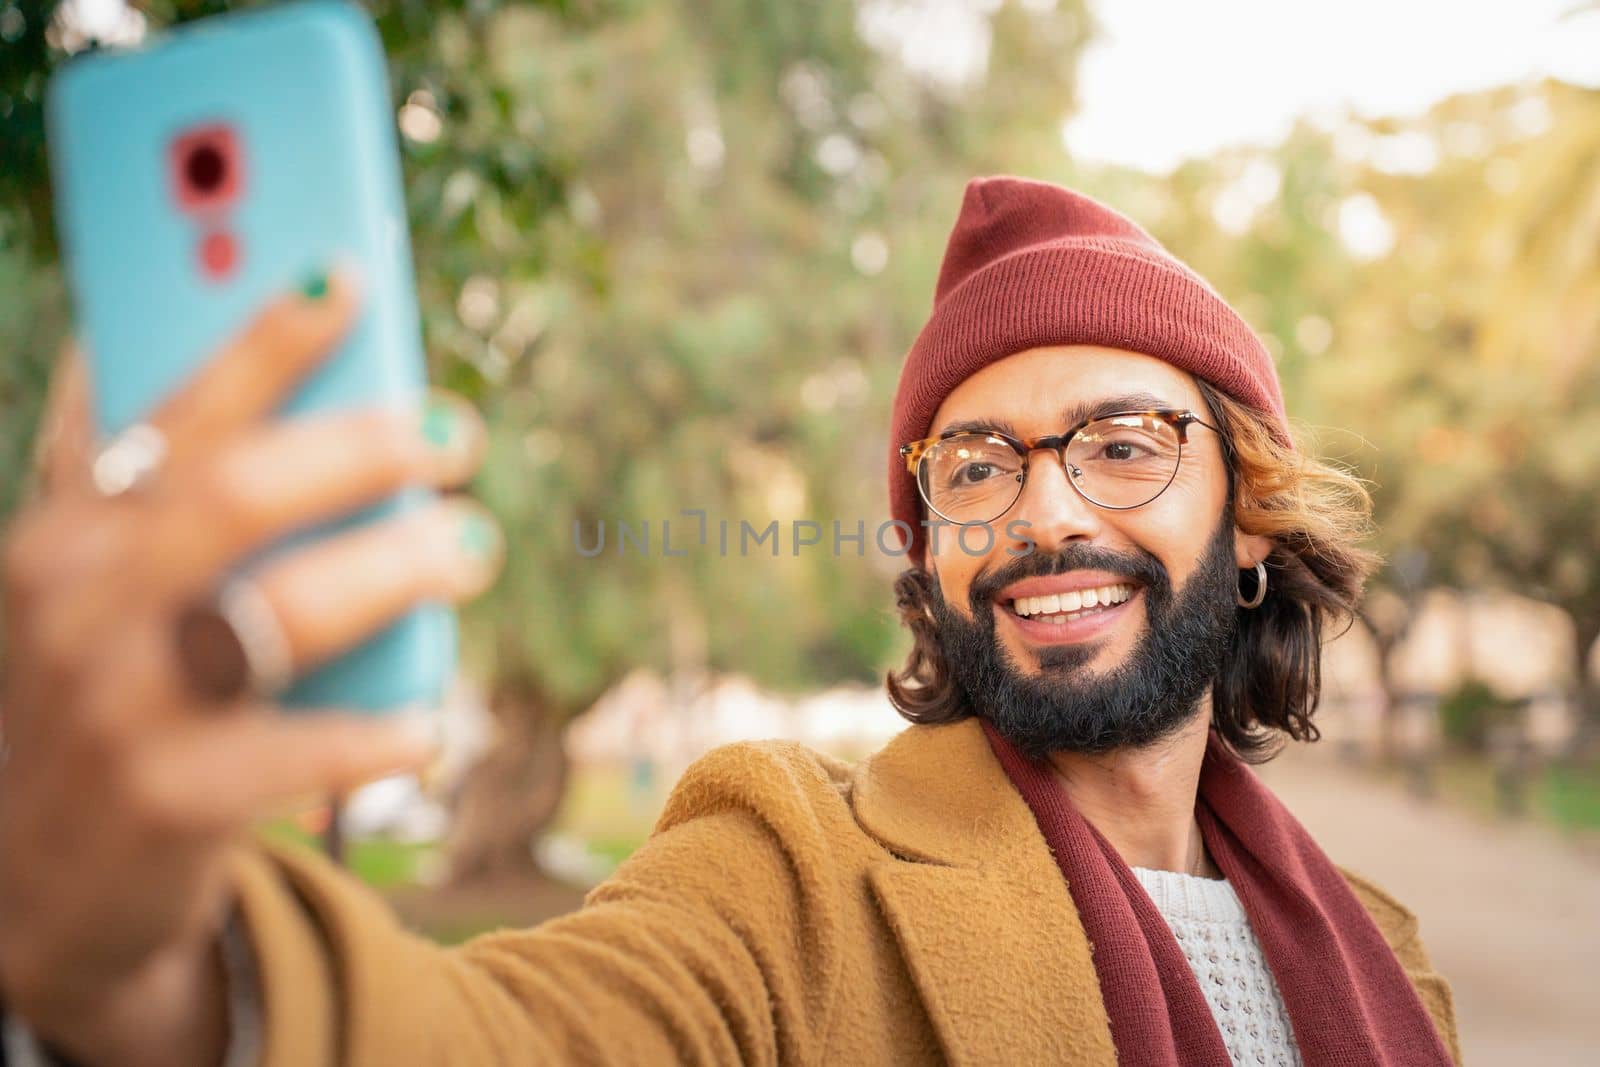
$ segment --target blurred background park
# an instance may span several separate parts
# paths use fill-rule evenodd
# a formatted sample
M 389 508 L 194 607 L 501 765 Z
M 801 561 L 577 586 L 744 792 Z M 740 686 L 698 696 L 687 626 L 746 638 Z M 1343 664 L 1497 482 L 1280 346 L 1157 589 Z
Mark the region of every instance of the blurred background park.
M 1073 185 L 1122 209 L 1203 274 L 1249 319 L 1276 357 L 1291 410 L 1320 451 L 1371 480 L 1385 564 L 1360 622 L 1327 648 L 1323 742 L 1288 752 L 1263 772 L 1338 860 L 1373 876 L 1419 913 L 1434 960 L 1454 984 L 1471 1062 L 1583 1062 L 1600 1040 L 1593 1004 L 1600 991 L 1600 201 L 1600 5 L 1573 0 L 1187 4 L 1154 0 L 548 0 L 543 2 L 373 0 L 391 64 L 431 374 L 477 402 L 492 427 L 491 457 L 473 489 L 500 517 L 511 539 L 507 573 L 463 614 L 464 668 L 448 706 L 446 754 L 423 780 L 387 780 L 346 799 L 336 835 L 325 808 L 282 821 L 271 832 L 329 839 L 419 927 L 445 940 L 563 912 L 642 840 L 682 767 L 715 743 L 786 736 L 850 758 L 870 752 L 903 725 L 882 696 L 882 677 L 905 653 L 889 590 L 904 561 L 879 549 L 889 400 L 904 352 L 927 313 L 941 249 L 968 177 L 1006 171 Z M 47 371 L 70 320 L 55 245 L 40 112 L 45 78 L 69 54 L 244 4 L 179 0 L 0 3 L 0 516 L 19 505 Z M 673 522 L 673 541 L 692 544 L 699 510 L 709 523 L 819 523 L 823 543 L 808 552 L 662 552 L 617 544 L 617 524 Z M 613 539 L 592 559 L 577 549 L 575 522 L 589 545 L 602 521 Z M 867 538 L 830 551 L 832 521 Z

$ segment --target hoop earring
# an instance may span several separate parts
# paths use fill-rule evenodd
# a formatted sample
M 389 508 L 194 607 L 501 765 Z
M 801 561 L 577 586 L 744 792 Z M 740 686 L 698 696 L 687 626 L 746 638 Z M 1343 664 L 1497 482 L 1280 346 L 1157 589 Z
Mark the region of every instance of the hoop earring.
M 1267 573 L 1263 562 L 1257 562 L 1254 568 L 1256 576 L 1256 587 L 1254 595 L 1247 601 L 1241 591 L 1236 591 L 1236 602 L 1240 608 L 1253 609 L 1259 607 L 1264 600 L 1267 590 Z

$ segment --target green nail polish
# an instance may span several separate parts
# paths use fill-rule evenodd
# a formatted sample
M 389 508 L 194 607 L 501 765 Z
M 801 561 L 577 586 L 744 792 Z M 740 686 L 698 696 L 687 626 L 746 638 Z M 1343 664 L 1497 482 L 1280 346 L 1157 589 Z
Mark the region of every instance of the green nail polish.
M 493 555 L 499 543 L 499 535 L 494 523 L 482 515 L 472 514 L 467 516 L 462 526 L 460 537 L 461 546 L 468 555 L 477 559 L 486 559 Z
M 421 433 L 430 444 L 439 449 L 444 449 L 450 446 L 454 437 L 458 419 L 455 412 L 447 404 L 435 399 L 429 399 L 425 404 L 421 425 Z
M 320 300 L 329 292 L 329 280 L 326 272 L 319 271 L 306 278 L 302 283 L 300 289 L 303 296 L 312 300 Z

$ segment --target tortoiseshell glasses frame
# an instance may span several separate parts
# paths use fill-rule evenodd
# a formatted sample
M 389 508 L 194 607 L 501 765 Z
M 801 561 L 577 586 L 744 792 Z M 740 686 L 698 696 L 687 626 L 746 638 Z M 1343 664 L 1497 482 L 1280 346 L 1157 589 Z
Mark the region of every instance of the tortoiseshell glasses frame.
M 1025 488 L 1031 453 L 1041 448 L 1055 452 L 1077 494 L 1096 507 L 1120 511 L 1142 507 L 1160 496 L 1175 480 L 1191 424 L 1221 432 L 1190 409 L 1120 410 L 1086 417 L 1064 433 L 1020 439 L 996 430 L 956 430 L 901 445 L 899 449 L 926 505 L 942 519 L 960 525 L 979 525 L 994 521 L 1010 510 Z M 952 464 L 962 477 L 979 468 L 997 467 L 999 476 L 946 484 L 933 482 L 934 467 Z M 1102 447 L 1143 453 L 1115 459 L 1090 450 Z M 1010 470 L 1007 451 L 1016 458 Z

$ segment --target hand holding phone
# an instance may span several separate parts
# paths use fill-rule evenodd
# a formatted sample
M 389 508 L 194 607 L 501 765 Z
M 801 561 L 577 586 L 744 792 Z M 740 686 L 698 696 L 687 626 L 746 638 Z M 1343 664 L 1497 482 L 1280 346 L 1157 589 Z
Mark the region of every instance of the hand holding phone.
M 418 414 L 373 407 L 273 418 L 296 381 L 319 367 L 359 315 L 359 292 L 336 273 L 318 295 L 280 294 L 144 417 L 169 443 L 168 457 L 151 483 L 110 499 L 91 486 L 95 402 L 84 366 L 70 356 L 58 366 L 42 433 L 41 491 L 13 520 L 5 535 L 0 590 L 9 662 L 2 678 L 4 767 L 0 769 L 0 1004 L 82 1063 L 220 1063 L 213 939 L 227 907 L 228 857 L 239 832 L 255 819 L 303 798 L 343 792 L 370 778 L 415 768 L 432 750 L 411 719 L 346 714 L 279 716 L 260 703 L 198 700 L 177 667 L 172 620 L 181 606 L 256 548 L 409 484 L 445 488 L 468 479 L 482 457 L 483 426 L 463 400 L 437 394 Z M 380 628 L 421 598 L 456 601 L 485 589 L 499 564 L 496 529 L 482 508 L 461 497 L 437 501 L 276 555 L 256 575 L 299 664 L 325 659 Z
M 390 109 L 375 34 L 355 7 L 315 2 L 204 21 L 132 55 L 100 55 L 74 62 L 51 92 L 49 129 L 63 242 L 86 361 L 69 352 L 57 367 L 41 437 L 41 489 L 5 530 L 0 583 L 8 668 L 0 678 L 0 1004 L 61 1052 L 85 1063 L 219 1063 L 226 1034 L 216 953 L 238 833 L 264 813 L 422 764 L 433 748 L 413 720 L 336 712 L 387 710 L 435 699 L 454 662 L 452 603 L 486 588 L 503 555 L 497 526 L 481 507 L 434 491 L 464 484 L 482 459 L 486 430 L 463 399 L 425 391 Z M 282 702 L 330 713 L 286 717 L 264 702 L 199 700 L 178 666 L 173 621 L 193 597 L 246 569 L 270 606 L 301 677 Z M 111 498 L 96 490 L 90 468 L 106 437 L 140 421 L 156 428 L 168 451 L 150 483 Z M 355 277 L 328 268 L 351 259 Z

